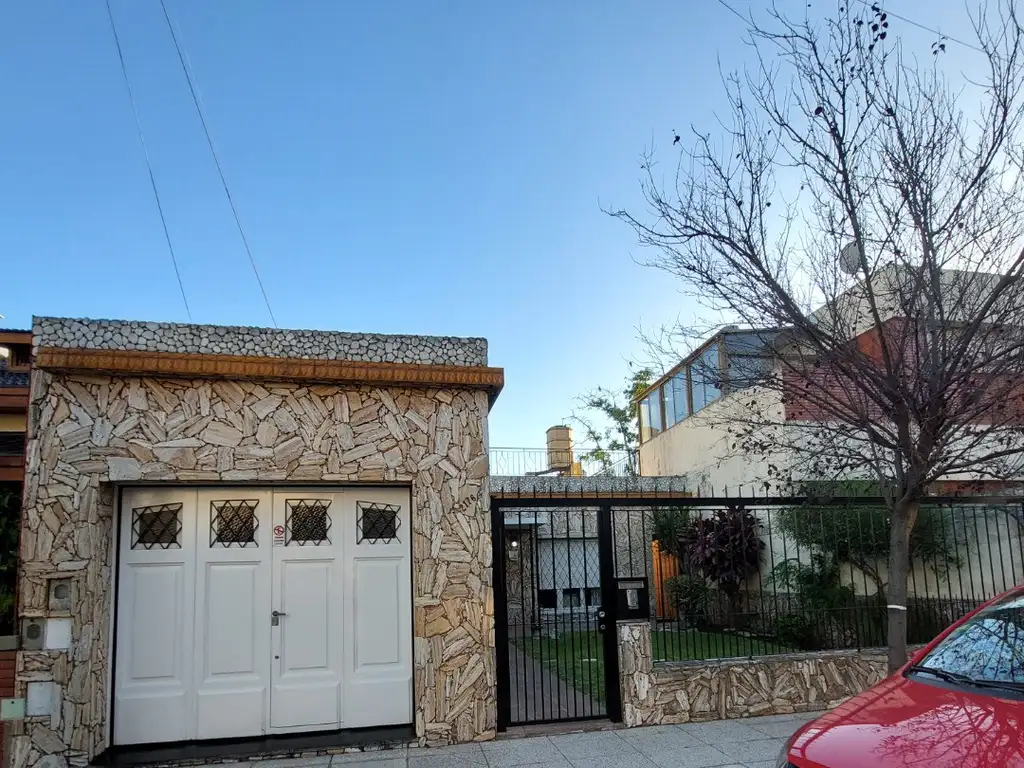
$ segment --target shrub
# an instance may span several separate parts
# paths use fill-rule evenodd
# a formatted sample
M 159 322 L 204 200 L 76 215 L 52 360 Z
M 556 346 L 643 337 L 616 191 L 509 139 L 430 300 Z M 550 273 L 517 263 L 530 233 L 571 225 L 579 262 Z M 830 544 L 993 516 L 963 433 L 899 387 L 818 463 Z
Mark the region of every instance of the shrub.
M 776 638 L 780 644 L 791 647 L 804 650 L 815 650 L 818 646 L 815 628 L 813 623 L 807 616 L 800 614 L 782 614 L 775 620 L 774 633 Z
M 704 579 L 684 574 L 667 579 L 664 585 L 670 599 L 678 610 L 680 619 L 688 623 L 702 623 L 707 614 L 711 589 Z
M 735 596 L 747 580 L 759 571 L 765 546 L 759 535 L 760 524 L 752 514 L 739 506 L 716 511 L 711 517 L 694 519 L 685 531 L 683 539 L 685 555 L 688 565 L 713 583 L 727 595 Z

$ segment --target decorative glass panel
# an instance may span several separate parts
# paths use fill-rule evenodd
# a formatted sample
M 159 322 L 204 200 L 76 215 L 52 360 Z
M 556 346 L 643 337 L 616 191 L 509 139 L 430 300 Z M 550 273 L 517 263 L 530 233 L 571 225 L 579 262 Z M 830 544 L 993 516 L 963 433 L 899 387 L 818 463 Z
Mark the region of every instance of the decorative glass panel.
M 226 547 L 237 546 L 243 548 L 250 545 L 257 547 L 256 533 L 258 528 L 258 519 L 255 512 L 259 501 L 255 499 L 248 500 L 233 500 L 211 501 L 210 547 L 219 546 Z
M 131 549 L 168 549 L 182 547 L 179 540 L 182 529 L 181 515 L 182 503 L 173 503 L 133 508 L 132 535 Z
M 373 503 L 359 501 L 357 505 L 359 513 L 357 520 L 357 544 L 366 541 L 370 543 L 390 543 L 397 539 L 397 534 L 400 523 L 399 518 L 400 507 L 396 505 Z
M 286 535 L 285 546 L 295 543 L 300 545 L 307 544 L 319 545 L 325 543 L 330 544 L 329 531 L 332 524 L 327 510 L 331 504 L 331 499 L 288 499 L 286 503 Z

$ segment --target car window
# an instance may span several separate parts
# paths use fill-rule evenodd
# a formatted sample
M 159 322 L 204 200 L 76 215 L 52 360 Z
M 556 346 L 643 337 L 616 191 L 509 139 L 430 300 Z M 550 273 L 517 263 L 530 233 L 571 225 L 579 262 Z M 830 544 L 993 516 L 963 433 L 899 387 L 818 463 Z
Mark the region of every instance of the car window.
M 1017 594 L 993 604 L 956 629 L 923 659 L 918 664 L 979 680 L 1003 683 L 1024 684 L 1024 595 Z

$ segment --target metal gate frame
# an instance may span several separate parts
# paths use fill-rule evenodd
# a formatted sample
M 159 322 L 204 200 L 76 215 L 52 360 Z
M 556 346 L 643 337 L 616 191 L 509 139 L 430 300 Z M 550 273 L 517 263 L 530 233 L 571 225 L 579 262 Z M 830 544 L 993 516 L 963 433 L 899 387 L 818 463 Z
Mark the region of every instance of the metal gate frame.
M 509 646 L 508 599 L 506 576 L 505 509 L 545 508 L 560 507 L 597 509 L 597 523 L 600 585 L 602 605 L 598 611 L 599 631 L 603 640 L 604 682 L 604 713 L 581 717 L 530 720 L 529 725 L 592 719 L 608 719 L 614 722 L 622 722 L 620 677 L 617 643 L 617 622 L 615 601 L 616 585 L 612 529 L 613 502 L 606 500 L 595 500 L 564 498 L 540 498 L 500 499 L 491 497 L 492 548 L 492 577 L 494 597 L 494 616 L 496 660 L 497 706 L 497 729 L 504 732 L 512 724 Z

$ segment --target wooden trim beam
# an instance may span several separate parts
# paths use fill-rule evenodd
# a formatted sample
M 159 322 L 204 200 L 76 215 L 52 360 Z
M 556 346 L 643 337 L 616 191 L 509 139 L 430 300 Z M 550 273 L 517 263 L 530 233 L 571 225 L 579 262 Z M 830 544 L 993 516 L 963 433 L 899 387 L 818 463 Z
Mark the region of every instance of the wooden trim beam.
M 492 403 L 504 384 L 503 368 L 364 362 L 341 360 L 306 359 L 93 349 L 44 347 L 37 350 L 34 366 L 45 370 L 137 376 L 153 376 L 183 378 L 214 378 L 256 380 L 274 380 L 313 383 L 350 383 L 374 385 L 478 389 L 487 390 Z
M 22 413 L 27 412 L 29 403 L 29 387 L 0 388 L 0 413 Z

